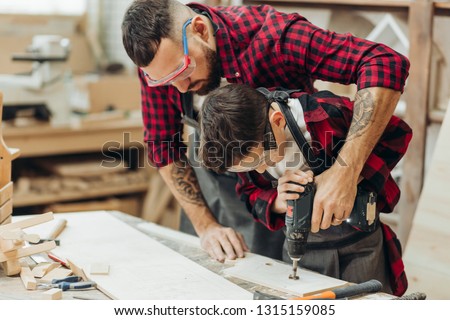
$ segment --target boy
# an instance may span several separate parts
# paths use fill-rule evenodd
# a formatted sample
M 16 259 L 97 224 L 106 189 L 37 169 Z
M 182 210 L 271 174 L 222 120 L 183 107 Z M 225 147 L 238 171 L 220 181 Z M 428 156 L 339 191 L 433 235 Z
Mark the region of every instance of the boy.
M 304 190 L 301 185 L 314 181 L 317 186 L 322 183 L 322 174 L 313 177 L 312 171 L 319 169 L 309 165 L 296 142 L 293 134 L 286 124 L 286 115 L 276 100 L 279 93 L 264 94 L 246 85 L 228 85 L 214 91 L 206 98 L 201 111 L 201 135 L 200 158 L 204 166 L 217 172 L 231 171 L 239 173 L 237 191 L 256 221 L 263 223 L 268 228 L 274 231 L 283 227 L 287 200 L 295 200 Z M 345 208 L 344 215 L 338 216 L 322 213 L 333 211 L 314 208 L 312 218 L 312 229 L 308 239 L 308 250 L 300 262 L 300 266 L 331 276 L 355 283 L 376 279 L 383 283 L 383 291 L 400 295 L 406 291 L 407 283 L 402 264 L 399 243 L 391 229 L 377 220 L 377 228 L 371 232 L 363 232 L 349 225 L 346 220 L 350 215 L 352 208 Z M 339 150 L 345 142 L 353 117 L 353 102 L 326 91 L 309 94 L 297 91 L 291 93 L 286 102 L 298 127 L 320 161 L 316 165 L 326 170 L 336 162 L 342 166 L 347 166 L 345 159 L 339 157 Z M 412 135 L 409 125 L 393 115 L 380 139 L 369 156 L 360 175 L 358 187 L 377 193 L 377 212 L 391 212 L 399 200 L 400 192 L 390 173 L 406 151 Z M 365 114 L 355 115 L 360 121 L 365 122 Z

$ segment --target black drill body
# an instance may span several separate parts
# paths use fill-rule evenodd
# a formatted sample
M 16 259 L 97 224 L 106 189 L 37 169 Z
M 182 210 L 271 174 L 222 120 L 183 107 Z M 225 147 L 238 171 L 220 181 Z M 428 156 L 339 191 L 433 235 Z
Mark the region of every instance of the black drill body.
M 297 263 L 306 252 L 306 248 L 308 236 L 311 229 L 311 221 L 313 208 L 314 196 L 316 189 L 314 183 L 309 183 L 304 185 L 305 191 L 299 194 L 299 198 L 295 200 L 287 200 L 287 210 L 285 218 L 287 246 L 287 250 L 290 257 L 294 263 L 294 274 L 292 278 L 297 279 L 296 275 Z

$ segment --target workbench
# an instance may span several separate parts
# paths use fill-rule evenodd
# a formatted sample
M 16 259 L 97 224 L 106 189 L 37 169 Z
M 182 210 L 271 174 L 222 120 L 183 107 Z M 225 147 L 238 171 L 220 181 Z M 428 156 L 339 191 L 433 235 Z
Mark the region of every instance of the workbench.
M 165 228 L 132 216 L 116 211 L 109 211 L 108 213 L 130 226 L 144 232 L 146 236 L 156 240 L 165 246 L 181 254 L 197 264 L 227 279 L 242 288 L 252 293 L 257 290 L 266 293 L 286 298 L 290 297 L 290 295 L 280 291 L 271 288 L 246 281 L 226 275 L 226 270 L 232 267 L 234 263 L 227 261 L 223 264 L 211 259 L 204 251 L 200 249 L 199 238 L 170 229 Z M 39 292 L 35 291 L 26 291 L 22 283 L 20 277 L 6 277 L 0 270 L 0 299 L 39 299 Z M 94 300 L 109 299 L 109 297 L 98 290 L 87 290 L 85 291 L 67 291 L 63 292 L 63 299 L 85 299 Z M 382 293 L 368 295 L 363 297 L 365 299 L 391 299 L 392 296 Z M 63 214 L 55 214 L 55 219 L 66 216 Z M 70 227 L 70 220 L 68 220 L 68 227 Z

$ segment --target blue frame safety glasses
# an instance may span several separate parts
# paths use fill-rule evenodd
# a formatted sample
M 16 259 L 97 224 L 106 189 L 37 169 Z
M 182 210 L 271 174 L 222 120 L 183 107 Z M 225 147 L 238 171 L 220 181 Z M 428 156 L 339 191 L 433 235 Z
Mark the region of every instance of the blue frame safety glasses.
M 192 17 L 183 24 L 182 31 L 183 52 L 184 54 L 183 61 L 176 69 L 168 75 L 162 78 L 157 80 L 153 79 L 144 71 L 144 75 L 145 75 L 148 86 L 153 87 L 159 86 L 170 85 L 177 81 L 183 80 L 190 76 L 193 72 L 196 66 L 195 60 L 188 55 L 188 44 L 186 34 L 186 29 L 188 25 L 192 22 Z

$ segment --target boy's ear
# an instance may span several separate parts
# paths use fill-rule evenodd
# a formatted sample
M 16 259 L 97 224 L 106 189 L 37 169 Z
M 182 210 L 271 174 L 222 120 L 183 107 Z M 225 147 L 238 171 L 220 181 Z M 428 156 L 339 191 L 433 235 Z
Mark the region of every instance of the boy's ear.
M 209 37 L 209 32 L 208 27 L 206 23 L 203 19 L 203 16 L 199 15 L 197 15 L 192 18 L 191 27 L 192 25 L 192 31 L 193 35 L 197 35 L 199 37 L 204 41 L 207 42 Z
M 284 128 L 286 125 L 286 121 L 281 111 L 275 110 L 270 114 L 269 121 L 270 122 L 273 128 L 277 127 L 280 129 L 284 129 Z

